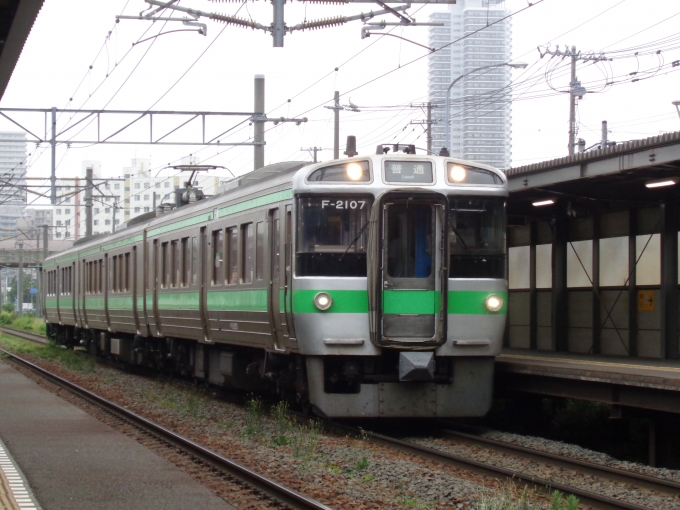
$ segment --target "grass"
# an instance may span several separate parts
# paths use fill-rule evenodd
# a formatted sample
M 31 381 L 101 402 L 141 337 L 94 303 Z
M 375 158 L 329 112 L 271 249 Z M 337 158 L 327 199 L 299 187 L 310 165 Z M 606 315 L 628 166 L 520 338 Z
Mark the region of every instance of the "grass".
M 50 341 L 45 345 L 38 345 L 28 341 L 7 335 L 0 335 L 0 346 L 8 351 L 18 355 L 25 354 L 30 354 L 44 360 L 56 362 L 71 370 L 88 373 L 94 371 L 95 363 L 91 360 L 71 350 L 63 348 Z
M 476 510 L 525 510 L 529 508 L 536 508 L 530 501 L 532 495 L 526 487 L 520 491 L 514 484 L 508 482 L 499 490 L 494 493 L 483 493 L 471 509 Z M 579 500 L 573 495 L 569 495 L 566 499 L 561 492 L 556 490 L 552 494 L 552 500 L 547 510 L 578 510 L 580 506 Z
M 44 334 L 46 333 L 46 325 L 44 320 L 33 316 L 24 316 L 20 318 L 14 313 L 4 311 L 0 313 L 0 323 L 1 325 L 23 330 L 29 332 Z

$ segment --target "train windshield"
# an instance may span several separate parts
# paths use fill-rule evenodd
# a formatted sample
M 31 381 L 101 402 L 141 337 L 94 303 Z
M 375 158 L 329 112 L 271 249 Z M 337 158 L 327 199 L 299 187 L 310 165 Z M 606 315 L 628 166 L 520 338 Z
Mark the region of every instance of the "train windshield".
M 449 249 L 450 255 L 449 278 L 505 278 L 505 233 L 506 225 L 505 198 L 487 198 L 471 197 L 467 198 L 449 197 Z
M 371 196 L 346 195 L 340 196 L 320 196 L 298 198 L 296 266 L 296 276 L 324 276 L 365 277 L 367 273 L 366 253 L 368 221 L 373 200 Z

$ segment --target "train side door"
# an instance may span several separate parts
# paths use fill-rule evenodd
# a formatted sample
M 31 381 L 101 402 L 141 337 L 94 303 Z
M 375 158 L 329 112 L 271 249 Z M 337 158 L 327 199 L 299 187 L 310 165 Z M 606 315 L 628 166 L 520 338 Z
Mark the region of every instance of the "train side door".
M 143 290 L 143 281 L 137 273 L 138 269 L 138 265 L 137 261 L 138 251 L 136 246 L 132 246 L 132 268 L 127 269 L 132 273 L 132 302 L 133 316 L 135 324 L 135 329 L 138 335 L 140 332 L 140 312 L 138 304 L 138 298 L 140 285 Z
M 153 250 L 150 251 L 150 255 L 153 259 L 153 266 L 150 272 L 152 295 L 153 293 L 152 303 L 154 327 L 152 328 L 152 333 L 157 336 L 161 336 L 161 330 L 158 303 L 158 295 L 160 287 L 160 281 L 162 268 L 161 268 L 159 239 L 153 239 Z
M 206 342 L 212 342 L 209 320 L 207 301 L 207 295 L 208 287 L 206 279 L 208 278 L 208 268 L 213 267 L 214 262 L 210 260 L 208 241 L 208 234 L 207 227 L 201 227 L 199 241 L 200 248 L 198 258 L 202 262 L 198 264 L 198 273 L 200 288 L 199 306 L 203 325 L 203 337 Z
M 270 272 L 268 290 L 268 308 L 270 325 L 271 325 L 274 348 L 278 350 L 285 350 L 285 341 L 282 322 L 282 310 L 285 314 L 284 302 L 285 298 L 285 289 L 282 289 L 281 262 L 281 232 L 279 214 L 279 208 L 269 210 L 268 220 Z
M 444 214 L 446 210 L 444 201 L 439 199 L 415 199 L 411 197 L 386 199 L 382 206 L 382 240 L 383 248 L 381 297 L 382 323 L 381 343 L 385 345 L 436 345 L 444 341 L 445 307 L 445 277 L 443 269 L 444 259 Z

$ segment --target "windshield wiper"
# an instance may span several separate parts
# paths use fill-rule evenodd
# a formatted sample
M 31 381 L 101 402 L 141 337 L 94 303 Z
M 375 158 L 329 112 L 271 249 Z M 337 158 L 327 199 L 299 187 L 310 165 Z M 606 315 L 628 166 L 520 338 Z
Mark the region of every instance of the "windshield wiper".
M 453 223 L 450 216 L 449 215 L 448 219 L 450 227 L 452 230 L 457 239 L 461 244 L 465 250 L 469 252 L 471 251 L 466 245 L 464 241 L 453 224 Z
M 357 235 L 351 242 L 348 246 L 344 253 L 342 255 L 339 260 L 341 261 L 348 252 L 351 247 L 356 243 L 363 233 L 369 224 L 370 223 L 370 219 L 368 219 L 363 226 L 362 226 Z

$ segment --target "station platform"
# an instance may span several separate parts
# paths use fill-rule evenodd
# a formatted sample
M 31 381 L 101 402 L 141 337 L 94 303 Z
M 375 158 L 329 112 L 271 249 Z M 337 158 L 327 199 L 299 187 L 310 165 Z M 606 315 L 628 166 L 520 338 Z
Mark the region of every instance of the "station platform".
M 36 384 L 4 362 L 0 360 L 0 438 L 8 455 L 4 465 L 14 464 L 13 478 L 0 483 L 0 494 L 8 486 L 19 488 L 18 481 L 24 480 L 23 507 L 13 498 L 7 497 L 7 506 L 0 505 L 0 509 L 25 510 L 39 509 L 60 510 L 104 510 L 160 508 L 170 510 L 192 508 L 211 510 L 235 510 L 235 508 L 176 467 L 132 439 L 116 431 Z M 0 462 L 4 459 L 0 449 Z
M 680 413 L 680 361 L 642 358 L 599 356 L 560 352 L 517 349 L 504 349 L 496 359 L 496 387 L 499 392 L 514 391 L 603 402 L 611 405 Z

